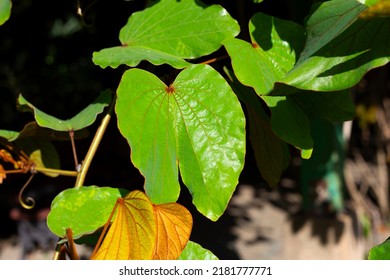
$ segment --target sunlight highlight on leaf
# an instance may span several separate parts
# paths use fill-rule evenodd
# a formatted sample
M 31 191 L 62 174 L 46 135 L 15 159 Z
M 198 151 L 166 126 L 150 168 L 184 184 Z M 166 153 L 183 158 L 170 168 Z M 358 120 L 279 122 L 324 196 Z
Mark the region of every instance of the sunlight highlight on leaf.
M 158 260 L 177 260 L 186 246 L 190 236 L 193 222 L 190 212 L 184 207 L 176 203 L 170 203 L 168 204 L 155 205 L 154 210 L 157 228 L 156 237 L 156 242 L 153 259 Z
M 117 202 L 117 210 L 115 218 L 102 244 L 95 255 L 90 259 L 103 260 L 122 260 L 131 259 L 135 260 L 148 259 L 152 258 L 155 241 L 156 230 L 156 226 L 152 204 L 144 193 L 140 191 L 132 191 L 123 198 L 119 198 Z

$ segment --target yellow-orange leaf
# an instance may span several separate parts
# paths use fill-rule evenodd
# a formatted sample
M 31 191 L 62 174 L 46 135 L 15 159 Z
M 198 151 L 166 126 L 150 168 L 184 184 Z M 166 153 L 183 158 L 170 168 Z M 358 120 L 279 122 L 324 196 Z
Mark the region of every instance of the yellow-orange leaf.
M 154 208 L 157 229 L 156 232 L 156 240 L 153 259 L 158 260 L 177 260 L 185 247 L 189 239 L 191 233 L 193 221 L 190 212 L 184 207 L 176 203 L 169 203 L 167 204 L 155 205 Z
M 153 205 L 148 198 L 143 192 L 137 190 L 129 193 L 123 198 L 118 198 L 116 215 L 110 228 L 106 235 L 102 244 L 96 253 L 92 257 L 92 259 L 119 260 L 140 260 L 151 259 L 154 251 L 156 231 L 156 226 L 153 208 Z

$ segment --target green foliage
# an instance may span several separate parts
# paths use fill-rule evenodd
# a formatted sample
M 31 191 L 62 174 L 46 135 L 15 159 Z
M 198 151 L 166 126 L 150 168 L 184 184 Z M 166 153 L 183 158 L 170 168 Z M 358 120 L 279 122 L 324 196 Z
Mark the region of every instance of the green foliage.
M 368 257 L 369 260 L 390 260 L 390 240 L 388 239 L 384 241 L 384 242 L 373 247 L 369 250 Z
M 349 91 L 369 70 L 388 64 L 390 56 L 389 17 L 361 16 L 375 1 L 335 0 L 315 4 L 306 19 L 304 26 L 263 13 L 252 14 L 247 27 L 240 26 L 222 5 L 208 5 L 196 0 L 161 0 L 142 10 L 132 13 L 119 33 L 120 45 L 93 52 L 93 62 L 102 68 L 126 65 L 114 99 L 109 92 L 102 92 L 96 100 L 71 119 L 63 120 L 42 111 L 20 95 L 18 99 L 18 109 L 33 113 L 35 121 L 27 124 L 22 131 L 0 130 L 0 143 L 9 149 L 13 143 L 27 154 L 29 163 L 21 172 L 35 172 L 35 167 L 51 177 L 60 174 L 58 157 L 50 141 L 69 139 L 73 140 L 86 136 L 85 129 L 96 121 L 99 115 L 104 112 L 104 117 L 87 154 L 79 170 L 65 174 L 77 177 L 75 186 L 60 193 L 53 201 L 48 223 L 51 230 L 61 238 L 68 238 L 66 230 L 71 229 L 75 240 L 100 230 L 109 218 L 117 199 L 122 197 L 122 190 L 109 187 L 80 187 L 112 114 L 116 114 L 118 128 L 130 146 L 132 163 L 145 178 L 146 202 L 164 205 L 178 201 L 182 184 L 189 189 L 194 205 L 201 214 L 214 221 L 218 220 L 224 212 L 235 189 L 245 162 L 247 133 L 260 171 L 265 181 L 271 186 L 276 186 L 290 159 L 289 146 L 300 149 L 302 158 L 310 159 L 314 145 L 311 128 L 313 117 L 333 122 L 341 122 L 352 119 L 355 113 L 354 104 Z M 212 253 L 190 240 L 179 259 L 217 259 Z M 0 25 L 8 19 L 8 1 L 0 1 Z M 250 38 L 238 37 L 240 29 L 248 28 Z M 214 58 L 203 63 L 198 62 L 205 55 Z M 370 258 L 378 258 L 376 247 L 370 254 Z M 216 56 L 221 52 L 230 59 L 223 60 Z M 4 151 L 1 158 L 14 162 Z M 178 234 L 178 243 L 183 235 Z
M 10 0 L 0 0 L 0 25 L 4 24 L 9 18 L 11 13 L 11 7 L 12 5 Z

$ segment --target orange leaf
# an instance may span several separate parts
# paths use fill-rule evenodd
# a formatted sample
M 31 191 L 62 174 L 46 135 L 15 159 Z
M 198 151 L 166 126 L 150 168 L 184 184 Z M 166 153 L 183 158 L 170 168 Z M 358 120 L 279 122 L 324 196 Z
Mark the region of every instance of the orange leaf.
M 155 219 L 152 204 L 146 195 L 142 192 L 137 190 L 129 193 L 123 198 L 119 198 L 117 202 L 117 212 L 112 224 L 101 246 L 91 259 L 122 260 L 131 260 L 152 259 L 153 251 L 155 245 L 156 227 Z
M 185 247 L 189 239 L 191 233 L 193 221 L 190 212 L 184 207 L 176 203 L 169 203 L 167 204 L 155 205 L 154 210 L 157 228 L 156 233 L 156 242 L 153 257 L 153 259 L 174 260 L 178 259 L 181 253 Z

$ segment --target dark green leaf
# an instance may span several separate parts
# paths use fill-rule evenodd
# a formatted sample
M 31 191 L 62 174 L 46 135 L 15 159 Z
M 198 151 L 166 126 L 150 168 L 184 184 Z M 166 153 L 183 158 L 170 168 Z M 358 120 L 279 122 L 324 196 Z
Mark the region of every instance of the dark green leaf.
M 238 182 L 238 178 L 243 166 L 245 150 L 245 120 L 240 103 L 227 83 L 220 74 L 207 65 L 193 65 L 180 73 L 172 84 L 168 86 L 151 73 L 137 69 L 128 70 L 123 76 L 117 92 L 116 112 L 118 117 L 118 126 L 121 132 L 128 141 L 132 150 L 131 157 L 132 161 L 140 170 L 146 179 L 145 188 L 148 195 L 155 204 L 174 202 L 178 199 L 180 189 L 178 174 L 179 165 L 181 177 L 193 196 L 193 202 L 199 211 L 211 219 L 216 220 L 223 213 Z
M 60 237 L 66 237 L 66 229 L 70 228 L 73 234 L 73 238 L 77 239 L 86 234 L 89 234 L 95 231 L 101 227 L 106 223 L 117 200 L 119 198 L 123 196 L 125 191 L 116 188 L 91 186 L 89 187 L 83 187 L 68 189 L 58 194 L 52 202 L 51 210 L 47 218 L 48 226 L 53 233 Z
M 153 64 L 158 65 L 166 63 L 176 68 L 183 68 L 189 65 L 184 59 L 194 59 L 211 53 L 220 48 L 224 39 L 236 36 L 239 32 L 239 26 L 235 20 L 231 17 L 225 9 L 218 5 L 207 6 L 197 0 L 162 0 L 154 5 L 144 10 L 132 14 L 127 23 L 121 30 L 119 36 L 121 46 L 103 50 L 94 53 L 93 58 L 94 63 L 104 68 L 110 66 L 114 68 L 121 64 L 125 64 L 131 66 L 136 66 L 141 60 L 147 60 Z
M 0 0 L 0 25 L 4 24 L 9 18 L 11 13 L 11 7 L 12 5 L 10 0 Z

